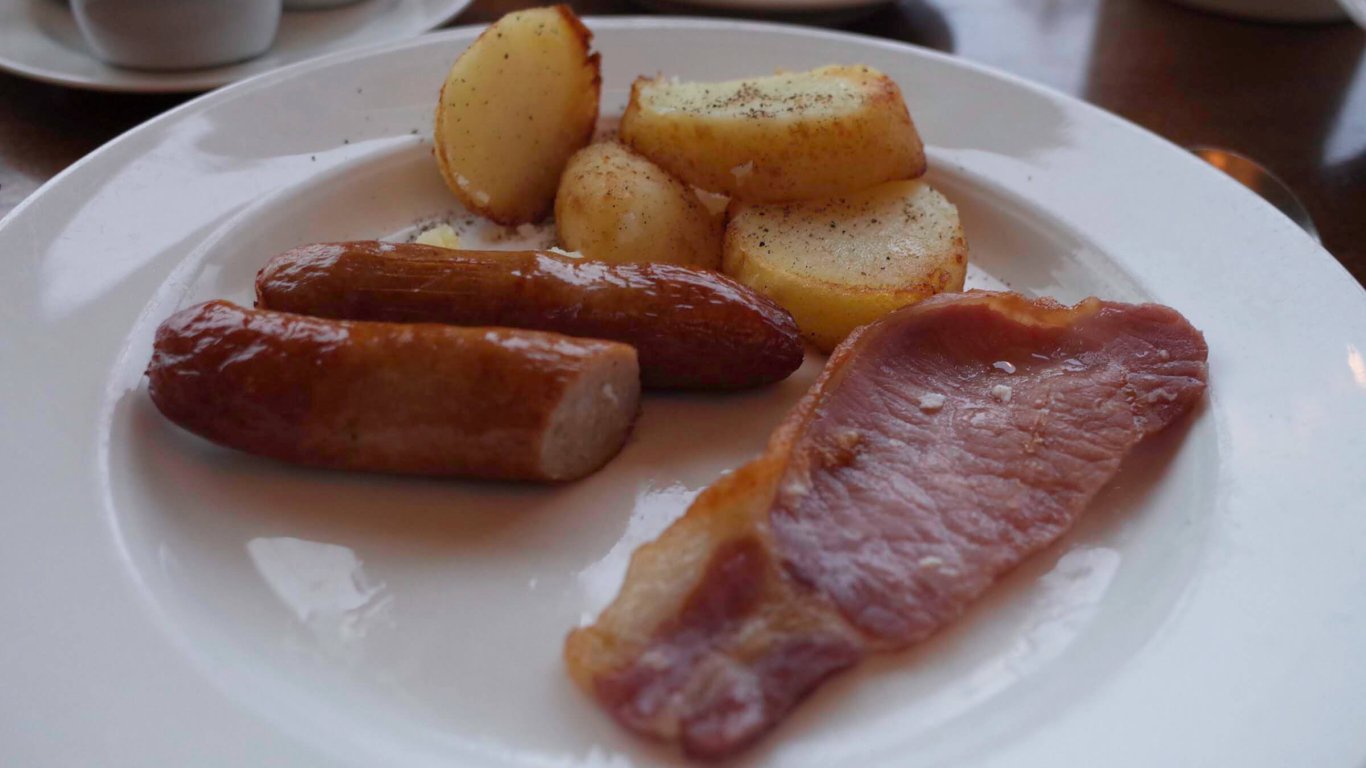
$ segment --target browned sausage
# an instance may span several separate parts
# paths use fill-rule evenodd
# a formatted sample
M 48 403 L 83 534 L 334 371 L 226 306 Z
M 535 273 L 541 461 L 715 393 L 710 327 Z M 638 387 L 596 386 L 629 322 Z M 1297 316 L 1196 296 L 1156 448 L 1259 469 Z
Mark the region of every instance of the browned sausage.
M 570 480 L 593 472 L 619 451 L 636 413 L 640 386 L 635 352 L 628 345 L 525 330 L 328 320 L 236 306 L 216 300 L 178 312 L 159 326 L 148 371 L 151 399 L 167 418 L 189 431 L 226 446 L 282 460 L 321 467 L 412 474 L 524 480 Z
M 417 244 L 393 244 L 366 241 L 303 246 L 273 258 L 256 278 L 257 306 L 332 318 L 504 326 L 536 329 L 625 342 L 637 348 L 644 385 L 657 388 L 738 389 L 773 383 L 790 375 L 802 363 L 803 349 L 794 319 L 772 300 L 716 272 L 668 264 L 610 264 L 537 252 L 456 251 Z

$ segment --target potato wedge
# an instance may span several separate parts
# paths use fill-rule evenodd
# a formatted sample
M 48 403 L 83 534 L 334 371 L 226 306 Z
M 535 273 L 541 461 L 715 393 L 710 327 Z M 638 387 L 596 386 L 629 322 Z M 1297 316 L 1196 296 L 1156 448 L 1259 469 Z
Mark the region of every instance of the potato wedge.
M 718 83 L 681 83 L 661 78 L 637 78 L 620 127 L 622 141 L 687 183 L 749 202 L 770 202 L 818 198 L 859 190 L 887 181 L 917 178 L 927 169 L 923 146 L 897 85 L 885 75 L 869 67 L 829 66 L 810 71 Z
M 511 12 L 486 29 L 455 62 L 442 88 L 435 119 L 434 144 L 438 166 L 449 187 L 467 208 L 502 224 L 532 223 L 545 217 L 551 210 L 559 177 L 571 155 L 589 142 L 596 122 L 601 82 L 598 54 L 590 53 L 591 33 L 566 5 Z
M 956 207 L 923 181 L 888 182 L 860 192 L 813 201 L 738 207 L 726 227 L 723 271 L 774 299 L 794 316 L 804 336 L 822 351 L 829 352 L 854 329 L 900 307 L 941 292 L 962 290 L 966 272 L 967 246 Z
M 663 262 L 720 270 L 723 218 L 710 212 L 693 190 L 650 161 L 618 143 L 603 143 L 587 146 L 572 157 L 561 178 L 555 202 L 555 220 L 561 247 L 578 251 L 592 259 L 616 263 L 637 262 Z

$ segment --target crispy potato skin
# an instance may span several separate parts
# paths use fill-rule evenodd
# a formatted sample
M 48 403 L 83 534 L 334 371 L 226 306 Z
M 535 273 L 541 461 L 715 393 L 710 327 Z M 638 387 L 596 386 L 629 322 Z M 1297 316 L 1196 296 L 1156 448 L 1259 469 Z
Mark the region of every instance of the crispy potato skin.
M 599 397 L 597 407 L 619 412 L 619 435 L 583 436 L 587 442 L 608 447 L 598 466 L 619 449 L 636 409 L 636 355 L 628 345 L 539 332 L 501 328 L 456 328 L 444 325 L 349 322 L 239 307 L 221 300 L 194 306 L 172 316 L 158 328 L 148 372 L 150 397 L 163 415 L 186 430 L 227 447 L 294 463 L 327 468 L 406 474 L 545 481 L 574 479 L 547 471 L 545 449 L 557 409 L 583 376 L 606 370 L 621 384 L 615 397 Z
M 585 147 L 574 155 L 562 176 L 555 203 L 555 221 L 561 245 L 593 259 L 615 263 L 638 262 L 672 263 L 720 270 L 723 220 L 706 209 L 693 190 L 644 157 L 618 143 L 606 142 Z
M 504 225 L 537 222 L 550 213 L 559 178 L 571 155 L 590 141 L 597 119 L 601 82 L 599 54 L 589 52 L 592 34 L 566 5 L 508 13 L 484 31 L 456 61 L 442 86 L 435 117 L 434 152 L 441 174 L 452 191 L 467 208 Z
M 610 264 L 544 253 L 459 251 L 429 246 L 365 241 L 304 246 L 274 257 L 257 276 L 257 306 L 329 318 L 520 327 L 621 341 L 638 349 L 642 379 L 647 388 L 739 390 L 773 383 L 790 375 L 803 361 L 803 347 L 793 318 L 772 300 L 717 272 L 669 264 Z
M 661 78 L 637 78 L 621 122 L 621 140 L 688 184 L 750 202 L 773 202 L 815 198 L 862 189 L 886 181 L 919 177 L 927 170 L 923 146 L 896 82 L 872 68 L 830 66 L 797 75 L 782 75 L 710 85 L 707 92 L 726 94 L 711 100 L 697 96 L 698 84 L 676 84 Z
M 942 292 L 962 290 L 966 274 L 967 246 L 956 208 L 923 181 L 891 182 L 856 193 L 818 200 L 781 204 L 740 206 L 735 209 L 726 231 L 723 262 L 726 273 L 775 300 L 793 314 L 805 338 L 822 351 L 829 352 L 855 328 L 871 322 L 893 310 Z

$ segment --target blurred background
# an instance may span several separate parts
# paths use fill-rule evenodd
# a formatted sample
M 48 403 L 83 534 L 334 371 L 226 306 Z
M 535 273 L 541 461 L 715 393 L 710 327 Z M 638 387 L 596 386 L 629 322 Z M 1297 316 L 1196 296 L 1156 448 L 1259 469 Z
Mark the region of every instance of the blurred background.
M 986 64 L 1078 97 L 1139 124 L 1184 147 L 1210 146 L 1244 155 L 1278 176 L 1307 210 L 1327 249 L 1361 282 L 1366 284 L 1366 35 L 1330 0 L 1185 0 L 1189 5 L 1160 0 L 911 0 L 870 6 L 863 0 L 704 0 L 706 7 L 663 0 L 579 0 L 570 4 L 582 15 L 649 14 L 738 15 L 838 29 L 907 42 Z M 64 168 L 123 131 L 182 102 L 195 94 L 139 94 L 64 87 L 5 72 L 0 75 L 0 216 Z M 23 35 L 71 36 L 68 6 L 55 0 L 7 0 L 0 7 L 0 62 L 22 58 Z M 515 0 L 476 0 L 444 26 L 490 22 L 508 11 L 538 3 Z M 397 0 L 360 0 L 347 18 L 370 19 Z

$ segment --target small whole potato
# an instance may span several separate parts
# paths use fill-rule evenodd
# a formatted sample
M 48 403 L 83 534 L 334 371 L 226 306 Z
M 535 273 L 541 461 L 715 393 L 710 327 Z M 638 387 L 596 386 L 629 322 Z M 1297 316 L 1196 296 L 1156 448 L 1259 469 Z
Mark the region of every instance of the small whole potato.
M 720 269 L 723 229 L 722 218 L 708 210 L 692 189 L 645 158 L 618 143 L 603 143 L 588 146 L 573 155 L 562 176 L 555 202 L 555 219 L 561 247 L 581 252 L 588 258 L 614 263 L 637 262 L 664 262 L 713 269 Z

